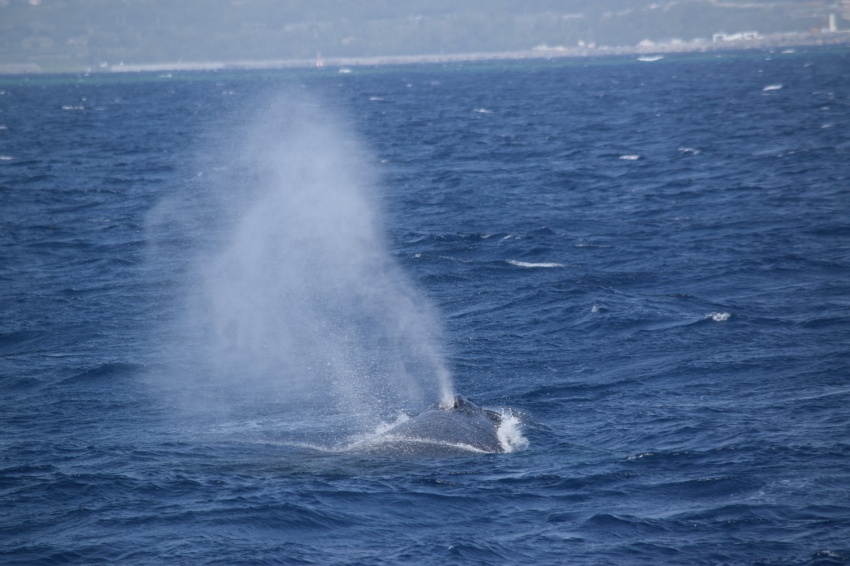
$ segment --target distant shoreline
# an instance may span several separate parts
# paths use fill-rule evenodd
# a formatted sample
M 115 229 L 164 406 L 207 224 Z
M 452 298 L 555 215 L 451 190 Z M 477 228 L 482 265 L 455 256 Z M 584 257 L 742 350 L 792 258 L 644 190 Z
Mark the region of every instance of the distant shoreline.
M 585 58 L 612 56 L 642 56 L 649 60 L 671 54 L 730 51 L 734 50 L 775 49 L 850 45 L 850 30 L 826 33 L 790 33 L 763 35 L 756 38 L 721 41 L 698 40 L 655 43 L 646 41 L 636 46 L 619 47 L 599 46 L 565 47 L 548 47 L 544 46 L 522 51 L 411 55 L 396 55 L 361 57 L 328 57 L 321 60 L 311 59 L 244 60 L 193 62 L 172 62 L 112 65 L 99 67 L 80 67 L 58 72 L 46 72 L 33 63 L 0 65 L 0 75 L 38 74 L 119 73 L 283 69 L 326 67 L 344 69 L 351 67 L 394 65 L 454 63 L 506 60 L 519 60 Z

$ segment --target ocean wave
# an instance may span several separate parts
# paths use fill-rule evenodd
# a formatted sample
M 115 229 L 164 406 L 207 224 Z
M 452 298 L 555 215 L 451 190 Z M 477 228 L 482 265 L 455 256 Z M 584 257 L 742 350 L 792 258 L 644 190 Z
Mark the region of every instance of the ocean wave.
M 299 312 L 299 295 L 281 291 L 295 267 L 286 253 L 256 264 L 258 284 L 234 287 L 248 308 L 268 293 L 281 297 L 277 308 L 257 312 L 264 325 L 222 326 L 252 352 L 280 351 L 281 340 L 266 339 L 286 319 L 300 319 L 292 334 L 314 327 L 331 355 L 303 360 L 297 387 L 288 386 L 286 369 L 269 364 L 256 379 L 251 362 L 223 369 L 199 359 L 168 363 L 193 346 L 177 324 L 185 295 L 195 294 L 187 257 L 230 238 L 229 212 L 194 214 L 183 227 L 147 223 L 152 205 L 184 188 L 188 198 L 174 203 L 173 217 L 203 201 L 213 182 L 233 191 L 234 218 L 242 207 L 239 186 L 265 182 L 263 174 L 241 176 L 244 160 L 206 147 L 231 146 L 243 108 L 255 105 L 249 91 L 278 90 L 277 78 L 230 72 L 165 83 L 153 76 L 34 78 L 4 99 L 0 195 L 6 215 L 0 234 L 0 362 L 6 400 L 0 406 L 0 427 L 8 437 L 0 483 L 7 496 L 0 553 L 8 562 L 147 562 L 476 563 L 583 564 L 733 563 L 836 564 L 848 561 L 848 372 L 847 245 L 847 105 L 846 56 L 809 51 L 770 62 L 731 53 L 718 59 L 620 65 L 541 63 L 530 69 L 417 67 L 348 76 L 340 95 L 354 126 L 389 166 L 367 157 L 357 168 L 389 215 L 375 229 L 391 249 L 397 268 L 441 308 L 439 343 L 459 389 L 514 409 L 493 425 L 488 454 L 460 435 L 422 443 L 391 436 L 406 417 L 380 395 L 331 410 L 345 394 L 321 386 L 313 374 L 333 369 L 346 390 L 376 371 L 411 381 L 428 370 L 404 357 L 380 368 L 373 366 L 396 337 L 371 341 L 361 357 L 356 342 L 374 329 L 368 318 L 338 333 Z M 337 317 L 383 289 L 357 285 L 335 270 L 328 281 L 354 289 L 353 300 L 323 303 Z M 326 257 L 305 253 L 304 269 L 323 274 Z M 267 238 L 253 251 L 289 245 L 279 238 Z M 411 75 L 419 86 L 442 80 L 445 88 L 404 88 Z M 343 222 L 332 225 L 333 241 L 345 246 Z M 98 123 L 69 127 L 95 110 Z M 280 356 L 281 361 L 305 357 L 300 348 Z M 274 222 L 292 222 L 283 206 Z M 60 105 L 86 105 L 83 111 L 62 111 Z

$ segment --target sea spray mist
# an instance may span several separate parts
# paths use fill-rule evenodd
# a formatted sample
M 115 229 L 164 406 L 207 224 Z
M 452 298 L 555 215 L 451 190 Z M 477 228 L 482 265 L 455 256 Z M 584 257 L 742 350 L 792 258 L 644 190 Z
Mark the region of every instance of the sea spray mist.
M 452 394 L 449 372 L 442 356 L 440 328 L 431 306 L 394 261 L 382 226 L 379 181 L 368 163 L 372 160 L 342 118 L 302 94 L 290 93 L 265 100 L 249 113 L 237 111 L 211 147 L 204 148 L 188 181 L 152 211 L 148 220 L 152 263 L 171 266 L 180 274 L 174 315 L 157 333 L 169 344 L 167 369 L 162 372 L 168 391 L 181 394 L 183 406 L 204 411 L 277 411 L 315 426 L 324 419 L 365 429 L 401 410 L 415 410 Z

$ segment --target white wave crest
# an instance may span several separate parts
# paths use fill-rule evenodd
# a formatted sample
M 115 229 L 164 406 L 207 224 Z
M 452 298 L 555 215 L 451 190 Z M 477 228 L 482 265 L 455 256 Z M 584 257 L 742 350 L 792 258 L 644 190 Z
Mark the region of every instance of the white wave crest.
M 635 161 L 640 159 L 640 155 L 622 155 L 618 158 L 621 160 Z
M 634 461 L 655 456 L 655 453 L 651 452 L 643 452 L 645 453 L 640 453 L 632 455 L 629 455 L 627 458 L 628 461 Z
M 551 268 L 564 267 L 564 265 L 560 263 L 550 262 L 535 263 L 525 262 L 513 260 L 506 260 L 506 263 L 519 267 L 528 268 Z
M 727 312 L 711 312 L 706 315 L 705 318 L 710 318 L 716 322 L 722 322 L 728 320 L 731 316 L 731 314 Z

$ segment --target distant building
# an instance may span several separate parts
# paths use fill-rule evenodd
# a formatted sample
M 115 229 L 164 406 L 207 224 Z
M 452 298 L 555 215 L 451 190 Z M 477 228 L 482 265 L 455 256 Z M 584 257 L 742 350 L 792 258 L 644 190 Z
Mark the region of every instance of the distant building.
M 744 32 L 739 32 L 731 34 L 721 33 L 715 33 L 711 36 L 714 43 L 723 42 L 736 41 L 757 40 L 760 36 L 758 32 L 752 31 L 748 31 Z

